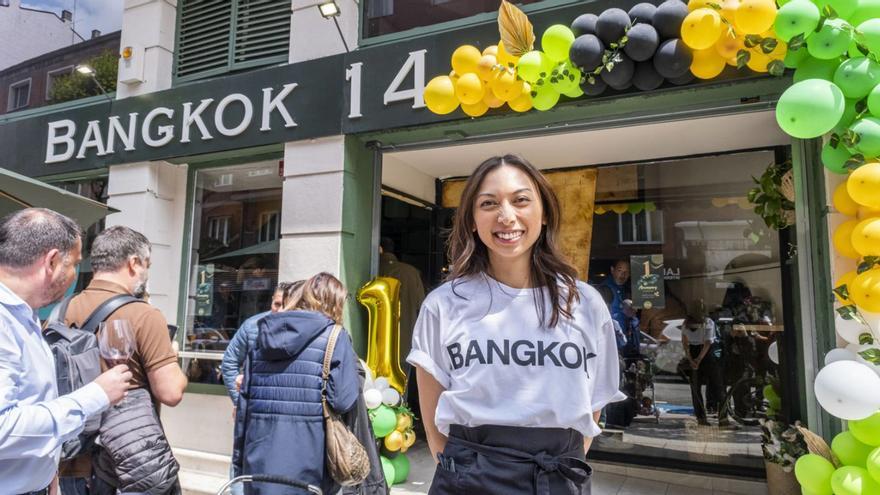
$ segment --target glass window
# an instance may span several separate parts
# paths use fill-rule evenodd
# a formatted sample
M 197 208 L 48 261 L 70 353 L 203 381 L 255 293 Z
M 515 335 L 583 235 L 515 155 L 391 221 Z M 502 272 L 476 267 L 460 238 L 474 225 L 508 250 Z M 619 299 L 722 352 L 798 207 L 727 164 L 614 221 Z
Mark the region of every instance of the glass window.
M 67 76 L 71 74 L 73 70 L 73 66 L 69 66 L 64 68 L 48 72 L 47 76 L 46 93 L 45 97 L 48 102 L 51 99 L 52 91 L 54 88 L 56 81 L 61 78 Z
M 364 0 L 364 38 L 399 32 L 418 27 L 426 26 L 469 17 L 477 14 L 497 11 L 499 7 L 499 1 L 475 0 Z M 514 2 L 518 5 L 535 3 L 541 0 L 523 0 Z
M 25 107 L 29 104 L 30 88 L 30 79 L 13 84 L 10 86 L 8 106 L 8 110 L 11 111 Z
M 105 204 L 108 198 L 107 177 L 53 182 L 52 185 Z M 105 220 L 103 218 L 85 230 L 83 238 L 82 253 L 83 258 L 80 264 L 76 282 L 73 286 L 73 291 L 78 292 L 84 289 L 91 282 L 92 274 L 89 256 L 94 239 L 104 230 Z
M 191 382 L 222 384 L 219 368 L 220 359 L 230 340 L 245 319 L 270 309 L 272 296 L 277 285 L 282 180 L 277 173 L 277 162 L 262 162 L 252 164 L 197 171 L 192 223 L 192 247 L 184 350 L 189 352 L 185 354 L 184 367 Z
M 589 281 L 602 292 L 627 341 L 619 345 L 621 389 L 629 399 L 604 408 L 606 429 L 591 447 L 601 455 L 651 463 L 661 459 L 679 467 L 690 467 L 695 462 L 763 472 L 760 419 L 767 411 L 763 388 L 778 376 L 778 365 L 770 360 L 768 348 L 792 334 L 793 329 L 784 327 L 783 290 L 783 271 L 791 268 L 780 262 L 786 240 L 776 231 L 763 229 L 764 235 L 755 242 L 747 235 L 762 222 L 746 200 L 747 191 L 754 186 L 751 176 L 759 176 L 775 159 L 774 151 L 713 156 L 656 163 L 599 168 L 598 207 L 604 202 L 615 207 L 597 208 L 594 218 Z M 695 361 L 704 353 L 694 372 L 687 354 Z M 602 180 L 603 174 L 631 180 Z

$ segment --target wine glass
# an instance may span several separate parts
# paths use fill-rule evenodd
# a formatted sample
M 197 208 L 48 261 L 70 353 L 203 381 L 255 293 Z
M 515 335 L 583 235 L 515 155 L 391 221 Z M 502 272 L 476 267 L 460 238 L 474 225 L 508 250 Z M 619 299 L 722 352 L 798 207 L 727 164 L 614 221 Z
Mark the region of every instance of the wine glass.
M 135 340 L 131 325 L 129 321 L 125 319 L 119 319 L 100 323 L 98 337 L 100 355 L 110 368 L 120 364 L 126 364 L 133 353 L 135 349 Z

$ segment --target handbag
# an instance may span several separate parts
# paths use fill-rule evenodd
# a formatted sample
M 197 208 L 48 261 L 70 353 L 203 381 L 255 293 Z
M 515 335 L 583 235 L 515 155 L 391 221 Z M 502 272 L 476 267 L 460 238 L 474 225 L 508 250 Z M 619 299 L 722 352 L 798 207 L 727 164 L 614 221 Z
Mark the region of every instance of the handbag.
M 343 486 L 352 486 L 363 482 L 370 470 L 370 462 L 365 448 L 336 412 L 332 410 L 327 401 L 326 394 L 326 387 L 330 371 L 330 364 L 337 339 L 342 329 L 340 325 L 335 325 L 330 334 L 324 356 L 322 376 L 322 401 L 325 431 L 325 449 L 326 463 L 329 473 L 333 480 Z

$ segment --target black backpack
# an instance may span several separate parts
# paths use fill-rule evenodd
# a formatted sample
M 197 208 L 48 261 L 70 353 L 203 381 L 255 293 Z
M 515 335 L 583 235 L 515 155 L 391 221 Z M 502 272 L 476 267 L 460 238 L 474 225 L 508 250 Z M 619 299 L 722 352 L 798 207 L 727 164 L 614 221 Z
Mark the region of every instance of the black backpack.
M 80 329 L 66 326 L 63 321 L 67 308 L 74 295 L 66 297 L 54 308 L 49 317 L 43 335 L 53 353 L 55 364 L 58 395 L 62 396 L 70 393 L 90 383 L 101 374 L 101 361 L 97 338 L 95 334 L 101 322 L 105 321 L 112 313 L 126 304 L 144 301 L 126 294 L 122 294 L 110 298 L 95 309 Z M 98 434 L 102 418 L 98 415 L 88 419 L 84 428 L 77 437 L 65 441 L 62 446 L 61 460 L 65 461 L 76 457 L 91 450 Z

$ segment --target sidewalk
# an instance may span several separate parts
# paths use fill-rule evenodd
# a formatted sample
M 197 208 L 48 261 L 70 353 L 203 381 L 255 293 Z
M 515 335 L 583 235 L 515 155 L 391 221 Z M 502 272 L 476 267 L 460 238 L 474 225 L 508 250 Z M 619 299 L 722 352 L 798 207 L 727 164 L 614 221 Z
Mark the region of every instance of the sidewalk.
M 712 478 L 682 473 L 671 473 L 609 465 L 594 464 L 594 471 L 591 495 L 730 495 L 739 494 L 762 495 L 767 493 L 766 486 L 760 483 L 734 479 Z M 392 495 L 412 495 L 427 494 L 434 471 L 434 464 L 430 456 L 427 446 L 423 441 L 419 441 L 408 451 L 411 467 L 408 482 L 393 486 L 391 491 Z M 689 486 L 674 484 L 658 480 L 672 478 L 687 481 Z M 641 477 L 626 475 L 627 471 L 640 474 Z M 721 490 L 722 487 L 730 491 Z

